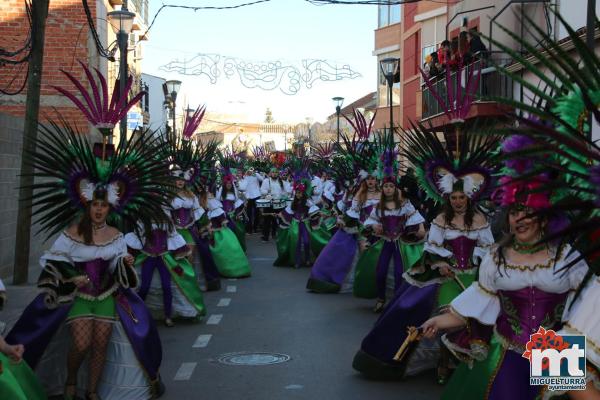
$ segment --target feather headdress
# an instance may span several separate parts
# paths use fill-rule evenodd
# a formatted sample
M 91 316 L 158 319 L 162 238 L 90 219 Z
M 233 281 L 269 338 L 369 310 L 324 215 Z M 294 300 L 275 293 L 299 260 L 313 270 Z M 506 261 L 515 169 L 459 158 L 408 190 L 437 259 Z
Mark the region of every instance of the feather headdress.
M 414 166 L 417 179 L 429 198 L 439 203 L 444 202 L 444 197 L 455 191 L 463 191 L 470 199 L 477 200 L 488 195 L 497 165 L 495 158 L 498 140 L 495 136 L 476 135 L 463 132 L 464 137 L 460 142 L 458 151 L 451 149 L 441 141 L 436 132 L 420 123 L 411 123 L 412 129 L 402 131 L 408 146 L 402 150 L 403 156 Z M 486 127 L 472 127 L 468 130 L 482 130 Z
M 41 126 L 36 153 L 30 154 L 32 163 L 35 168 L 35 176 L 44 179 L 39 183 L 33 184 L 35 213 L 42 230 L 52 236 L 77 220 L 85 208 L 88 202 L 98 198 L 108 201 L 112 205 L 109 220 L 121 228 L 123 223 L 133 226 L 140 224 L 149 230 L 153 222 L 161 223 L 162 207 L 167 205 L 165 198 L 172 188 L 167 162 L 156 157 L 163 149 L 160 140 L 147 131 L 131 140 L 123 142 L 113 151 L 110 158 L 102 160 L 92 148 L 85 135 L 78 132 L 64 119 Z

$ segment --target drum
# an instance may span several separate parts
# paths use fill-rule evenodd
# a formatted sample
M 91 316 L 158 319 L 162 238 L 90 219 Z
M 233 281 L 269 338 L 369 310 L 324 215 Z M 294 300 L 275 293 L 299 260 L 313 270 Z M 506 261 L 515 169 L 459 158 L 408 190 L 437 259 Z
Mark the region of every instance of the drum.
M 286 203 L 285 199 L 276 199 L 272 200 L 272 205 L 273 209 L 282 209 L 286 207 Z
M 259 208 L 267 208 L 271 207 L 271 200 L 265 199 L 257 199 L 256 202 L 256 207 Z

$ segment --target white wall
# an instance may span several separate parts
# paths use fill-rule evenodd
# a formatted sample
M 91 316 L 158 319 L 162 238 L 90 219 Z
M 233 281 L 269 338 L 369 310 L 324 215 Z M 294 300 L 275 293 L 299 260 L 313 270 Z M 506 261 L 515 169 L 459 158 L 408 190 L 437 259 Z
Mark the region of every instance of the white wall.
M 559 9 L 561 15 L 572 28 L 576 30 L 586 25 L 587 19 L 587 0 L 559 0 Z M 558 34 L 558 39 L 561 39 L 567 36 L 568 34 L 564 26 L 560 25 L 557 30 Z M 596 15 L 600 15 L 600 2 L 596 1 Z
M 142 73 L 141 76 L 143 82 L 148 85 L 149 97 L 149 128 L 153 130 L 158 130 L 164 127 L 166 123 L 166 113 L 163 106 L 164 96 L 162 88 L 162 84 L 166 81 L 164 78 Z

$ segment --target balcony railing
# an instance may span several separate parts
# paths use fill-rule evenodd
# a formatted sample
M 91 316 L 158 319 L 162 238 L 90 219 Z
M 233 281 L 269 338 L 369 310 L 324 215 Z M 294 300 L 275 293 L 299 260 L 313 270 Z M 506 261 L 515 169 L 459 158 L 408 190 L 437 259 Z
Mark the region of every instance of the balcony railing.
M 476 104 L 489 97 L 503 97 L 512 98 L 513 94 L 513 81 L 505 75 L 498 72 L 495 67 L 485 60 L 478 60 L 463 68 L 461 85 L 464 86 L 458 91 L 462 96 L 466 82 L 466 78 L 473 68 L 476 75 L 481 67 L 481 76 L 474 94 Z M 426 119 L 443 113 L 446 110 L 438 102 L 425 84 L 422 90 L 422 119 Z M 433 84 L 433 88 L 441 98 L 447 101 L 447 81 L 445 73 L 438 76 Z M 456 89 L 457 81 L 457 71 L 451 74 L 450 82 L 455 88 L 454 93 L 457 93 Z M 511 60 L 505 59 L 494 60 L 500 65 L 505 65 L 509 64 Z

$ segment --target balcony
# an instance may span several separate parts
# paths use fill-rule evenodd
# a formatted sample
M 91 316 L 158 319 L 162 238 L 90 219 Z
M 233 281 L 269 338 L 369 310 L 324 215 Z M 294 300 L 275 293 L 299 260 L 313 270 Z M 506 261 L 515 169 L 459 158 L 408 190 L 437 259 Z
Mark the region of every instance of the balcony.
M 468 74 L 470 69 L 474 69 L 476 74 L 481 67 L 481 76 L 474 94 L 475 99 L 483 99 L 493 97 L 500 97 L 513 98 L 513 83 L 511 79 L 504 75 L 498 72 L 494 66 L 487 66 L 488 63 L 484 60 L 478 60 L 463 69 L 462 83 L 463 87 L 459 93 L 464 93 L 465 78 Z M 421 120 L 431 122 L 433 126 L 441 126 L 447 123 L 448 119 L 444 113 L 443 107 L 438 103 L 428 87 L 424 85 L 422 89 L 422 115 Z M 500 107 L 496 102 L 483 100 L 476 100 L 472 105 L 467 118 L 486 116 L 490 117 L 503 115 L 507 108 Z M 447 80 L 444 73 L 433 84 L 434 89 L 442 99 L 447 99 Z M 512 61 L 508 59 L 497 59 L 496 62 L 500 65 L 506 65 Z M 457 72 L 453 72 L 451 76 L 452 85 L 456 86 L 456 80 Z

